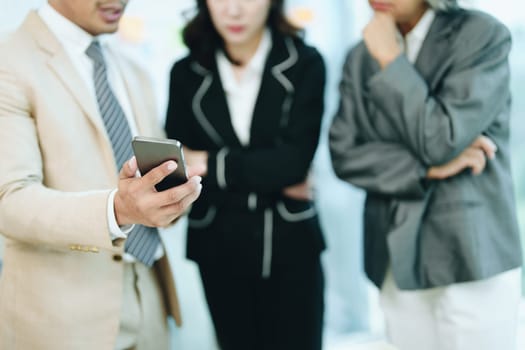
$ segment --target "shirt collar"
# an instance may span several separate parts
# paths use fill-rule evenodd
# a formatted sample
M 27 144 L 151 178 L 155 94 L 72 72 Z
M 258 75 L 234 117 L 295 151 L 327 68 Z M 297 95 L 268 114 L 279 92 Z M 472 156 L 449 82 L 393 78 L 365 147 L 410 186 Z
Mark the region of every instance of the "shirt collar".
M 426 37 L 430 29 L 432 23 L 435 17 L 435 11 L 429 7 L 416 25 L 410 32 L 406 34 L 406 40 L 416 40 L 423 41 Z
M 435 11 L 430 8 L 425 11 L 425 12 L 414 28 L 408 33 L 404 38 L 398 30 L 397 33 L 397 40 L 403 51 L 411 63 L 414 63 L 416 60 L 423 43 L 429 31 L 433 21 L 435 17 Z
M 254 72 L 252 73 L 262 74 L 267 56 L 271 50 L 272 42 L 270 31 L 266 28 L 263 33 L 260 43 L 254 55 L 250 61 L 247 66 L 247 70 Z
M 94 39 L 100 40 L 103 45 L 106 38 L 93 36 L 65 17 L 57 11 L 50 5 L 46 1 L 38 11 L 39 15 L 62 45 L 67 48 L 76 52 L 84 53 Z
M 272 46 L 272 40 L 270 31 L 266 28 L 265 30 L 258 47 L 254 55 L 246 67 L 245 76 L 249 79 L 254 76 L 261 76 L 264 70 L 265 62 Z M 234 79 L 231 63 L 226 57 L 226 56 L 222 50 L 218 50 L 216 54 L 216 58 L 224 89 L 227 91 L 233 91 L 238 84 Z

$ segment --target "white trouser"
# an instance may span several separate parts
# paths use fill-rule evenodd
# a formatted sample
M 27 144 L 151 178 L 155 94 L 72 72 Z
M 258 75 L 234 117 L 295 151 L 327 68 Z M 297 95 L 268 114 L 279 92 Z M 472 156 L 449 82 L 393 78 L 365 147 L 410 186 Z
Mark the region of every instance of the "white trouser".
M 519 306 L 521 298 L 521 269 L 517 268 L 484 280 L 453 284 L 449 286 L 415 291 L 403 291 L 397 288 L 390 271 L 388 272 L 380 293 L 380 302 L 385 315 L 387 334 L 390 341 L 400 350 L 515 350 L 516 346 Z

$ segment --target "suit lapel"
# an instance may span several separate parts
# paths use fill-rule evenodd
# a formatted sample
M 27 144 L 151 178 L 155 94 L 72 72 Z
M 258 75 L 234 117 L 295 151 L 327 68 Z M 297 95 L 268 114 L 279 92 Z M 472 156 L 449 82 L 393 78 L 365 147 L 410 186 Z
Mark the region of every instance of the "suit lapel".
M 90 96 L 87 88 L 78 75 L 65 51 L 59 52 L 50 59 L 48 63 L 50 67 L 56 74 L 61 81 L 66 87 L 84 111 L 86 116 L 88 117 L 98 131 L 105 132 L 103 121 L 100 116 L 100 113 L 94 99 Z
M 284 41 L 278 35 L 273 35 L 272 40 L 272 48 L 269 54 L 265 67 L 257 100 L 255 105 L 251 129 L 251 145 L 266 144 L 271 144 L 279 133 L 281 125 L 287 123 L 289 110 L 285 110 L 283 104 L 287 99 L 291 102 L 294 87 L 287 77 L 282 73 L 296 63 L 297 57 L 289 51 Z
M 217 65 L 215 63 L 212 69 L 213 81 L 212 81 L 208 91 L 203 99 L 203 112 L 227 145 L 240 146 L 241 144 L 234 130 L 231 119 L 231 116 L 227 102 L 226 97 L 219 74 Z
M 287 69 L 294 65 L 296 61 L 296 56 L 290 53 L 282 39 L 273 35 L 273 46 L 267 60 L 254 110 L 250 133 L 250 145 L 268 144 L 269 139 L 274 139 L 282 123 L 286 121 L 288 111 L 283 107 L 284 102 L 275 103 L 278 101 L 285 101 L 292 98 L 293 86 L 283 73 Z M 222 85 L 215 60 L 213 66 L 208 70 L 199 65 L 193 65 L 192 69 L 203 78 L 194 95 L 193 106 L 197 119 L 203 128 L 220 148 L 225 145 L 242 146 L 233 128 L 225 93 Z
M 139 135 L 145 135 L 158 136 L 158 128 L 155 127 L 156 115 L 151 115 L 151 111 L 156 109 L 147 107 L 147 103 L 153 103 L 156 101 L 149 101 L 148 96 L 144 97 L 144 82 L 137 79 L 137 74 L 131 71 L 131 67 L 118 55 L 112 53 L 112 58 L 116 61 L 116 66 L 123 80 L 128 98 L 132 108 L 134 118 L 138 131 Z
M 218 147 L 223 147 L 229 145 L 241 145 L 233 129 L 229 110 L 215 60 L 213 60 L 213 67 L 206 68 L 196 62 L 192 62 L 190 66 L 192 71 L 198 76 L 192 98 L 192 110 L 200 126 L 214 144 Z
M 105 135 L 105 128 L 96 103 L 90 94 L 87 88 L 75 69 L 68 55 L 55 37 L 50 31 L 34 10 L 28 16 L 23 26 L 35 39 L 42 51 L 50 55 L 48 65 L 65 87 L 70 93 L 85 113 L 84 113 L 98 131 Z
M 441 79 L 447 68 L 451 59 L 450 50 L 450 45 L 451 35 L 458 30 L 463 14 L 462 10 L 454 13 L 445 14 L 437 13 L 435 18 L 424 41 L 419 54 L 415 63 L 416 68 L 432 90 Z

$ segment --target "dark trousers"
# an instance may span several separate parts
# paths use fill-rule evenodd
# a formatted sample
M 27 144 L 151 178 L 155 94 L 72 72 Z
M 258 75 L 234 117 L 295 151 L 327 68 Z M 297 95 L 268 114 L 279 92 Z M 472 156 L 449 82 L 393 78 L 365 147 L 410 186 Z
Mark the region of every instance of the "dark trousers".
M 259 276 L 237 276 L 211 266 L 199 266 L 205 293 L 220 347 L 225 350 L 321 350 L 322 344 L 323 315 L 324 303 L 323 297 L 324 279 L 319 256 L 307 262 L 303 261 L 282 266 L 272 266 L 271 277 L 264 279 Z

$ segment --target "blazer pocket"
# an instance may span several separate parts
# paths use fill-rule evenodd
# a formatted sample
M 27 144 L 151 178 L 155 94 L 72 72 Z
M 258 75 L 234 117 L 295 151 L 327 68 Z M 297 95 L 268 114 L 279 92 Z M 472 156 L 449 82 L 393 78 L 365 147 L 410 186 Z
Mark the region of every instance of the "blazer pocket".
M 458 202 L 440 203 L 429 210 L 420 238 L 422 275 L 426 283 L 430 286 L 437 286 L 478 278 L 486 263 L 491 257 L 484 254 L 483 246 L 492 240 L 486 228 L 488 223 L 484 222 L 484 207 L 478 202 L 462 201 Z
M 297 222 L 307 220 L 312 218 L 316 216 L 316 211 L 314 207 L 310 202 L 293 200 L 283 200 L 276 203 L 276 209 L 280 216 L 284 221 L 291 222 Z
M 209 206 L 204 210 L 200 213 L 194 213 L 193 210 L 188 219 L 188 225 L 190 228 L 201 229 L 205 228 L 209 226 L 214 222 L 217 212 L 217 208 L 214 206 Z

